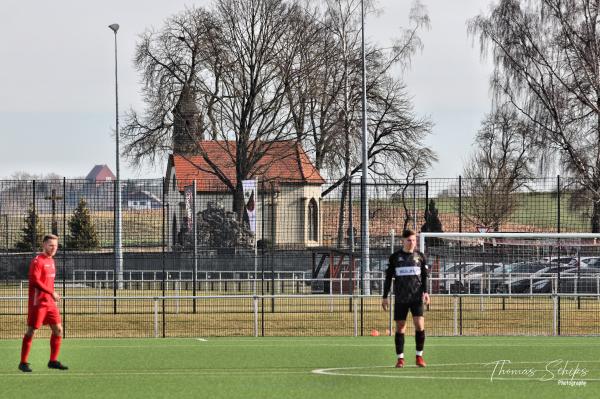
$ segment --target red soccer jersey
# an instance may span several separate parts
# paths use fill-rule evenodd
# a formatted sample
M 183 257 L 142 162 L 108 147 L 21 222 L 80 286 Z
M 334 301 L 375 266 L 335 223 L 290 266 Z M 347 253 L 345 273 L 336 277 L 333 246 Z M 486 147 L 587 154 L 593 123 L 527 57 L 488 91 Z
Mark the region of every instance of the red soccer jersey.
M 29 270 L 29 295 L 28 302 L 29 308 L 40 305 L 56 305 L 52 296 L 54 290 L 54 284 L 56 272 L 54 259 L 44 254 L 39 254 L 31 262 Z

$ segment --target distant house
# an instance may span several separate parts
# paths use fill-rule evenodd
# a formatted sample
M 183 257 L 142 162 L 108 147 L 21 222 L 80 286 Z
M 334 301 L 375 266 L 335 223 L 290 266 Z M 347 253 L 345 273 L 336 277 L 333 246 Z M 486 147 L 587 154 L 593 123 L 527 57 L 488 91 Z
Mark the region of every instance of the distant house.
M 95 165 L 91 171 L 88 174 L 85 179 L 89 182 L 98 184 L 115 180 L 116 178 L 115 176 L 107 165 Z
M 293 140 L 270 142 L 268 150 L 257 163 L 250 178 L 258 180 L 258 197 L 256 201 L 256 234 L 257 240 L 264 238 L 275 245 L 296 247 L 317 246 L 322 244 L 321 197 L 322 186 L 325 182 L 299 143 Z M 231 212 L 233 205 L 233 195 L 226 185 L 212 172 L 212 168 L 201 155 L 192 154 L 188 155 L 173 154 L 169 157 L 166 176 L 166 197 L 168 213 L 168 221 L 171 231 L 170 245 L 177 243 L 180 231 L 189 227 L 185 203 L 185 189 L 196 182 L 196 212 L 200 212 L 212 206 L 217 206 Z M 211 162 L 218 167 L 229 180 L 236 184 L 236 163 L 230 154 L 236 154 L 236 142 L 207 140 L 198 143 Z
M 162 206 L 162 202 L 158 197 L 151 193 L 147 191 L 135 191 L 127 194 L 127 198 L 125 198 L 127 208 L 134 210 L 141 210 L 160 209 Z

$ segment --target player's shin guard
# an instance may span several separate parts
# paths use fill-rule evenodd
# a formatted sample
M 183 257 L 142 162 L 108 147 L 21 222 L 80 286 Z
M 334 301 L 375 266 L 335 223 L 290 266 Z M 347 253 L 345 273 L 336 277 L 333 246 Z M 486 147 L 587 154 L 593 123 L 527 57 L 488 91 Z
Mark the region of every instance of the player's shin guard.
M 415 331 L 415 335 L 416 349 L 417 352 L 422 352 L 424 348 L 425 338 L 425 331 L 423 330 L 421 331 Z
M 52 334 L 50 338 L 50 349 L 51 347 L 50 356 L 50 361 L 57 361 L 60 350 L 60 349 L 62 338 L 61 336 L 57 336 L 53 334 Z
M 403 353 L 404 351 L 404 335 L 405 334 L 396 332 L 395 335 L 395 342 L 396 354 L 399 355 Z
M 32 344 L 33 336 L 30 336 L 24 335 L 22 342 L 21 355 L 21 363 L 27 363 L 28 358 Z

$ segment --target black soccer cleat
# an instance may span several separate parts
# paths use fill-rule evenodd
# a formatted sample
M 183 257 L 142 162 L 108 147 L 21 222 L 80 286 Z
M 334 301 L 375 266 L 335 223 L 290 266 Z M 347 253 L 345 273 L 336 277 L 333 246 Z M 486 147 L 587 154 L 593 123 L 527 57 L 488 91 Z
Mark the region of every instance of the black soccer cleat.
M 23 372 L 32 372 L 32 370 L 29 363 L 20 363 L 18 367 L 19 370 Z
M 68 367 L 65 365 L 58 361 L 49 361 L 48 364 L 48 368 L 52 369 L 63 370 L 68 370 Z

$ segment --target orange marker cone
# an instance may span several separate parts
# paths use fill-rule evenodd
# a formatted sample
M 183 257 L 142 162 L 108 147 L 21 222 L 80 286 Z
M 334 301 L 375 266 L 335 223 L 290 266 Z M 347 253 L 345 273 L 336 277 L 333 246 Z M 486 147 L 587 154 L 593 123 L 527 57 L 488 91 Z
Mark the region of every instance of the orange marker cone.
M 371 332 L 371 336 L 378 336 L 380 335 L 378 330 L 374 329 Z

